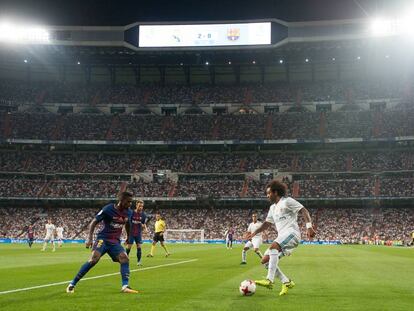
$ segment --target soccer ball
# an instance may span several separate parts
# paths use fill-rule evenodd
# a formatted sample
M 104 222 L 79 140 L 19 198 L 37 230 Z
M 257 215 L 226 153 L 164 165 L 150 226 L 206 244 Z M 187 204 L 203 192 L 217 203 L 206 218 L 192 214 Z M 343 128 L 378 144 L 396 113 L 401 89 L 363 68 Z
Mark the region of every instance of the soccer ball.
M 256 285 L 254 281 L 252 280 L 245 280 L 241 282 L 239 289 L 241 295 L 246 296 L 250 296 L 254 294 L 256 290 Z

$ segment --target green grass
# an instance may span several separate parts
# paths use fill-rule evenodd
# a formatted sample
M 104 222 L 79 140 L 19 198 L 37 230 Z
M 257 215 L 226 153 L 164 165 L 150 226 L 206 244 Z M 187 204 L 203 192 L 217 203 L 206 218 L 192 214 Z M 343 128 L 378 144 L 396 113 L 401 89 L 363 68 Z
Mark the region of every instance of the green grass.
M 414 310 L 414 248 L 395 248 L 376 246 L 300 246 L 291 257 L 283 258 L 280 263 L 282 270 L 296 282 L 296 287 L 283 297 L 278 297 L 279 283 L 272 291 L 258 287 L 255 296 L 243 297 L 237 292 L 241 280 L 262 278 L 266 273 L 252 252 L 248 252 L 248 265 L 240 266 L 241 245 L 229 251 L 222 245 L 168 245 L 173 255 L 166 259 L 158 246 L 154 258 L 143 258 L 144 268 L 195 259 L 195 261 L 178 265 L 132 272 L 130 282 L 131 286 L 142 291 L 139 295 L 120 294 L 120 274 L 103 278 L 83 281 L 78 284 L 75 294 L 69 295 L 65 293 L 66 284 L 8 294 L 0 295 L 0 310 L 14 311 L 37 310 L 212 310 Z M 32 250 L 25 245 L 0 245 L 0 292 L 9 290 L 65 281 L 73 278 L 80 266 L 89 256 L 89 252 L 81 245 L 67 245 L 53 253 L 49 250 L 44 253 L 40 252 L 40 246 L 36 244 Z M 119 265 L 108 260 L 109 256 L 104 256 L 102 261 L 88 273 L 86 277 L 118 272 Z M 131 269 L 136 269 L 136 259 L 133 254 L 131 262 Z M 144 244 L 144 255 L 148 252 L 149 246 Z

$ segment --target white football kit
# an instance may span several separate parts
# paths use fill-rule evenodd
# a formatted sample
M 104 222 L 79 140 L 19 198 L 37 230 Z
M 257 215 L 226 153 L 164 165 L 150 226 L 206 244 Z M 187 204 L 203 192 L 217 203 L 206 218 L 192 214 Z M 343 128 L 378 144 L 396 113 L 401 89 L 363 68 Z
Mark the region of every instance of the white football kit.
M 278 243 L 284 252 L 290 253 L 292 249 L 297 247 L 301 239 L 301 235 L 299 227 L 297 221 L 297 217 L 298 213 L 303 207 L 303 205 L 294 199 L 290 197 L 282 197 L 278 202 L 271 205 L 267 216 L 266 221 L 275 225 L 278 235 L 274 241 Z
M 64 229 L 61 227 L 57 227 L 56 230 L 57 235 L 57 239 L 63 239 L 63 233 Z
M 262 244 L 262 233 L 258 233 L 260 234 L 255 235 L 252 239 L 247 242 L 246 241 L 245 247 L 250 249 L 251 248 L 258 249 Z M 262 224 L 262 223 L 258 221 L 255 223 L 250 223 L 247 230 L 248 232 L 252 233 L 256 231 L 256 229 L 260 228 Z
M 46 224 L 46 235 L 44 240 L 54 240 L 54 237 L 55 225 L 51 224 Z

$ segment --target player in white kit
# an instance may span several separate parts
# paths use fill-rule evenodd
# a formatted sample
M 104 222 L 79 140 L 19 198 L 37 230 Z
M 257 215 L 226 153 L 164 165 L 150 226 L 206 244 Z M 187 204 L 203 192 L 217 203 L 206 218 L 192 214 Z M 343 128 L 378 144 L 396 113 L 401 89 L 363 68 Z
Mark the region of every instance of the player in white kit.
M 294 287 L 295 283 L 284 274 L 279 267 L 279 259 L 291 253 L 293 249 L 297 247 L 301 239 L 300 230 L 297 221 L 297 216 L 300 211 L 306 223 L 307 235 L 311 238 L 315 236 L 315 232 L 313 228 L 310 215 L 307 209 L 300 203 L 294 199 L 286 196 L 287 187 L 284 183 L 274 180 L 266 188 L 266 194 L 270 202 L 272 203 L 265 221 L 262 226 L 246 237 L 252 238 L 274 224 L 278 233 L 277 237 L 266 252 L 262 259 L 262 263 L 265 264 L 268 262 L 268 273 L 266 279 L 256 281 L 257 285 L 266 287 L 271 289 L 276 275 L 282 283 L 282 288 L 279 295 L 283 295 L 287 294 L 289 289 Z
M 52 243 L 53 249 L 52 251 L 55 251 L 55 245 L 54 241 L 55 237 L 55 225 L 53 224 L 51 219 L 48 219 L 48 223 L 45 225 L 46 231 L 46 235 L 44 239 L 44 243 L 43 246 L 42 251 L 46 251 L 45 250 L 49 241 Z
M 252 248 L 253 248 L 255 253 L 261 258 L 263 257 L 263 256 L 259 249 L 262 244 L 262 234 L 260 233 L 255 236 L 246 242 L 246 243 L 242 251 L 242 260 L 241 264 L 245 264 L 247 263 L 246 258 L 247 251 Z M 261 227 L 262 223 L 261 222 L 257 220 L 257 214 L 253 212 L 252 217 L 252 223 L 249 224 L 247 231 L 247 233 L 252 233 L 256 230 Z
M 63 232 L 64 230 L 62 226 L 58 226 L 60 227 L 56 227 L 56 231 L 58 244 L 59 247 L 62 247 L 63 241 Z

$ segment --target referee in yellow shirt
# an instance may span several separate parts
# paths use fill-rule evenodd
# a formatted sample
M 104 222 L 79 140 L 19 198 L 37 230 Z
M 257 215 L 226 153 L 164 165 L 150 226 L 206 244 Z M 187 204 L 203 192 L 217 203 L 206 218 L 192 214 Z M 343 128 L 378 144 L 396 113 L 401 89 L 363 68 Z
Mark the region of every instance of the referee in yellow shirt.
M 155 229 L 155 233 L 154 235 L 152 244 L 150 254 L 147 255 L 147 257 L 153 257 L 156 244 L 159 242 L 165 251 L 166 253 L 165 257 L 166 256 L 167 258 L 170 254 L 167 249 L 164 243 L 164 236 L 163 236 L 166 229 L 166 225 L 164 220 L 161 219 L 161 216 L 158 212 L 156 215 Z

